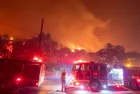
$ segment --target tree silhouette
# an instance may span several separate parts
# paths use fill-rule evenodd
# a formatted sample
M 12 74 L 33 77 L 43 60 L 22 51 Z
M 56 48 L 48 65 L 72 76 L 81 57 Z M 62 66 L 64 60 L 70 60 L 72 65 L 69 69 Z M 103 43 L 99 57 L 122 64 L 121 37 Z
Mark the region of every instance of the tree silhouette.
M 123 47 L 119 45 L 112 45 L 111 43 L 107 43 L 104 48 L 99 50 L 96 54 L 98 55 L 96 56 L 100 56 L 101 61 L 105 63 L 122 63 L 124 61 L 125 55 L 125 51 Z

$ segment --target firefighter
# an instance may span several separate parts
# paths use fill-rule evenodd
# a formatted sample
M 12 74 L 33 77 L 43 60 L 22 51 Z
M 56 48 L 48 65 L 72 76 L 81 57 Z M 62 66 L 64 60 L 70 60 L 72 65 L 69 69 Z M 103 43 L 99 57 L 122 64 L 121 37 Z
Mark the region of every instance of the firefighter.
M 12 41 L 9 41 L 5 46 L 4 44 L 3 51 L 3 58 L 6 59 L 10 58 L 11 52 L 12 54 L 13 48 Z
M 61 73 L 60 77 L 61 79 L 62 87 L 61 85 L 62 89 L 61 90 L 62 92 L 65 91 L 66 87 L 65 88 L 66 80 L 65 82 L 66 77 L 66 73 L 65 68 Z

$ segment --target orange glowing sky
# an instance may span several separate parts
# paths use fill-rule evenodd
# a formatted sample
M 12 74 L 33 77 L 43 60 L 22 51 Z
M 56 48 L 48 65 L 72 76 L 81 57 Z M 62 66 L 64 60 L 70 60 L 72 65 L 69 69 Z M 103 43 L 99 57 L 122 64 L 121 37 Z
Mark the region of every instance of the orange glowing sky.
M 71 48 L 72 49 L 77 48 L 81 49 L 85 49 L 89 51 L 96 51 L 103 47 L 105 43 L 110 42 L 114 44 L 118 44 L 122 45 L 127 49 L 125 50 L 134 51 L 139 51 L 140 53 L 140 40 L 139 36 L 140 30 L 140 16 L 139 9 L 140 9 L 138 0 L 101 0 L 99 3 L 99 0 L 1 0 L 0 7 L 0 34 L 7 33 L 13 36 L 27 37 L 31 37 L 34 36 L 38 34 L 40 30 L 41 19 L 44 18 L 45 20 L 43 32 L 49 32 L 51 33 L 53 39 L 54 39 L 63 45 Z

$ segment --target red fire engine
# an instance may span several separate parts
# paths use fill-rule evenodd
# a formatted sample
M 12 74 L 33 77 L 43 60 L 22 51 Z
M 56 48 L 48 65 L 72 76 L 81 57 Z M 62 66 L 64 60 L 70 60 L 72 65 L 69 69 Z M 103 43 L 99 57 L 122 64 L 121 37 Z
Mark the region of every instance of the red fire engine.
M 0 65 L 1 63 L 0 68 L 0 93 L 4 91 L 6 91 L 10 92 L 10 94 L 13 92 L 17 93 L 19 89 L 25 88 L 28 87 L 39 87 L 42 82 L 44 81 L 45 71 L 45 64 L 43 62 L 37 61 L 39 62 L 35 61 L 20 60 L 10 59 L 0 59 Z
M 110 65 L 101 63 L 97 63 L 90 61 L 76 61 L 78 62 L 74 62 L 72 70 L 71 85 L 71 86 L 75 87 L 86 88 L 88 87 L 91 91 L 99 91 L 101 89 L 107 89 L 107 87 L 114 86 L 118 88 L 122 86 L 129 87 L 133 89 L 137 89 L 140 88 L 140 68 L 127 68 L 121 65 L 115 64 Z

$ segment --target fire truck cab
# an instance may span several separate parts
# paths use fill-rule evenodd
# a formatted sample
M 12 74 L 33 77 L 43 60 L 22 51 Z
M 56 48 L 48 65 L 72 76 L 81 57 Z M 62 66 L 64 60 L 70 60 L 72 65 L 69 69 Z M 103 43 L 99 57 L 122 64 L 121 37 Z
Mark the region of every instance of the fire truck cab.
M 107 87 L 114 86 L 119 88 L 121 86 L 126 86 L 128 87 L 133 84 L 130 83 L 130 80 L 132 83 L 132 75 L 128 73 L 131 71 L 131 70 L 123 66 L 119 65 L 115 64 L 117 65 L 111 65 L 110 63 L 110 65 L 102 63 L 96 63 L 92 61 L 76 61 L 78 62 L 74 62 L 72 70 L 71 82 L 70 80 L 72 86 L 74 87 L 87 88 L 87 87 L 92 91 L 98 91 L 103 88 L 106 89 Z M 139 78 L 136 79 L 139 80 Z

